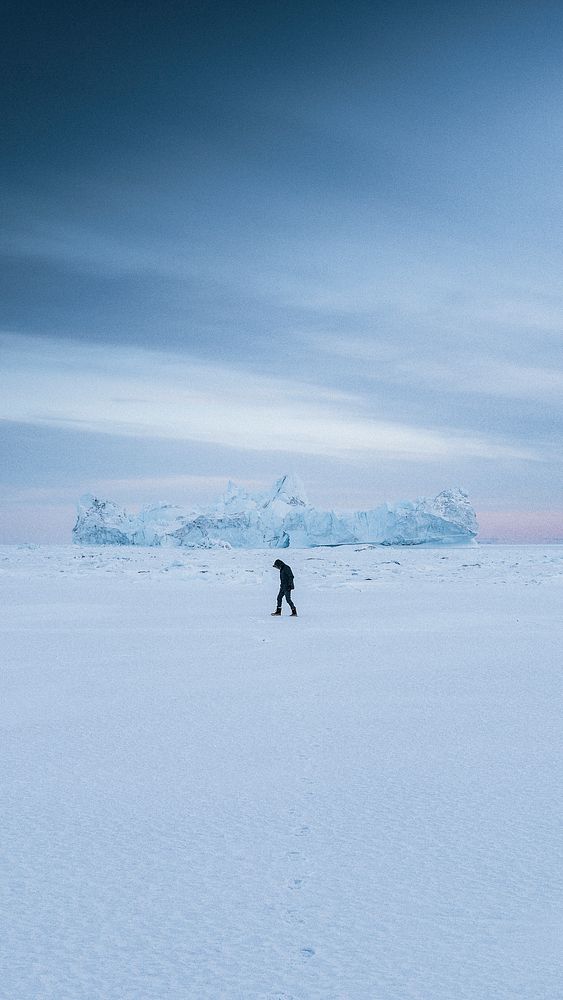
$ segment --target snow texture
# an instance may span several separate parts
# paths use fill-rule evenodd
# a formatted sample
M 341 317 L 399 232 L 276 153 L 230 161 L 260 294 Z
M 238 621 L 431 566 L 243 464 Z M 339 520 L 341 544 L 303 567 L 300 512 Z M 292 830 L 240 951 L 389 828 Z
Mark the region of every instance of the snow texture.
M 471 542 L 477 533 L 476 516 L 466 494 L 459 489 L 443 491 L 436 498 L 402 502 L 393 507 L 386 505 L 367 511 L 348 513 L 320 511 L 308 502 L 302 485 L 297 477 L 284 475 L 268 494 L 251 494 L 229 482 L 225 496 L 209 509 L 188 512 L 168 504 L 146 507 L 137 515 L 128 514 L 109 500 L 100 500 L 90 495 L 81 498 L 73 537 L 80 545 L 120 544 L 155 546 L 263 548 L 308 547 L 363 543 L 414 545 L 428 543 L 461 544 Z
M 299 618 L 271 618 L 278 582 L 270 552 L 117 547 L 5 547 L 0 549 L 1 686 L 0 996 L 15 1000 L 539 1000 L 563 996 L 560 944 L 563 925 L 561 672 L 563 547 L 387 548 L 363 546 L 292 551 Z

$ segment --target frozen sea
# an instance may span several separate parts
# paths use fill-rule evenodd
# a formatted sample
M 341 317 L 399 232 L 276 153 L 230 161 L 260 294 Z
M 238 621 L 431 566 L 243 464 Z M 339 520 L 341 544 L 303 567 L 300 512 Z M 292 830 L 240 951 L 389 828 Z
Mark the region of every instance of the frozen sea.
M 563 882 L 563 546 L 473 546 L 465 548 L 352 548 L 288 550 L 280 554 L 295 570 L 298 618 L 270 618 L 277 590 L 276 551 L 5 546 L 0 549 L 1 705 L 0 996 L 9 1000 L 520 1000 L 553 1000 L 562 996 Z

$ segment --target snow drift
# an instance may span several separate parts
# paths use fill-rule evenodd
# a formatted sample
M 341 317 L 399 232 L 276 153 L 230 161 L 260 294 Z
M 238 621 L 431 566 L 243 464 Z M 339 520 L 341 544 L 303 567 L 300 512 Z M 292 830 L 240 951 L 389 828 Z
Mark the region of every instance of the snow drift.
M 229 546 L 240 548 L 264 548 L 307 547 L 364 543 L 388 545 L 457 544 L 469 543 L 477 533 L 476 515 L 466 494 L 461 489 L 445 490 L 435 498 L 401 502 L 393 506 L 385 505 L 365 511 L 343 513 L 319 510 L 308 502 L 303 486 L 296 477 L 284 475 L 267 494 L 253 494 L 229 482 L 226 494 L 209 508 L 188 511 L 165 503 L 145 507 L 137 514 L 129 514 L 114 503 L 89 495 L 81 497 L 73 538 L 76 543 L 94 545 L 179 546 L 197 548 Z

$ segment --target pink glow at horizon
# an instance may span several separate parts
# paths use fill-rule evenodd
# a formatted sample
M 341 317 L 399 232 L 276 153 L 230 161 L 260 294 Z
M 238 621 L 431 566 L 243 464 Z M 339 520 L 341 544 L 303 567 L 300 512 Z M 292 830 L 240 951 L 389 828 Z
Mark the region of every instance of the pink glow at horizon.
M 76 516 L 76 504 L 54 504 L 45 506 L 26 504 L 2 504 L 0 508 L 0 544 L 17 544 L 29 542 L 39 544 L 69 544 L 72 540 L 72 529 Z M 491 541 L 521 543 L 563 543 L 563 511 L 478 511 L 477 515 L 479 526 L 477 541 Z
M 477 513 L 479 528 L 478 540 L 496 539 L 500 541 L 529 542 L 550 542 L 563 540 L 563 511 L 485 511 Z

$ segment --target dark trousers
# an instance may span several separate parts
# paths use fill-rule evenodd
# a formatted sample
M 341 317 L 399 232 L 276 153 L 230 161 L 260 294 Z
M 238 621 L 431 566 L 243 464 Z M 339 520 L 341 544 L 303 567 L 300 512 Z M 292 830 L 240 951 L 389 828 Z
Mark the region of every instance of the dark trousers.
M 281 608 L 284 596 L 292 611 L 296 609 L 291 599 L 291 588 L 285 588 L 281 586 L 277 598 L 277 607 Z

